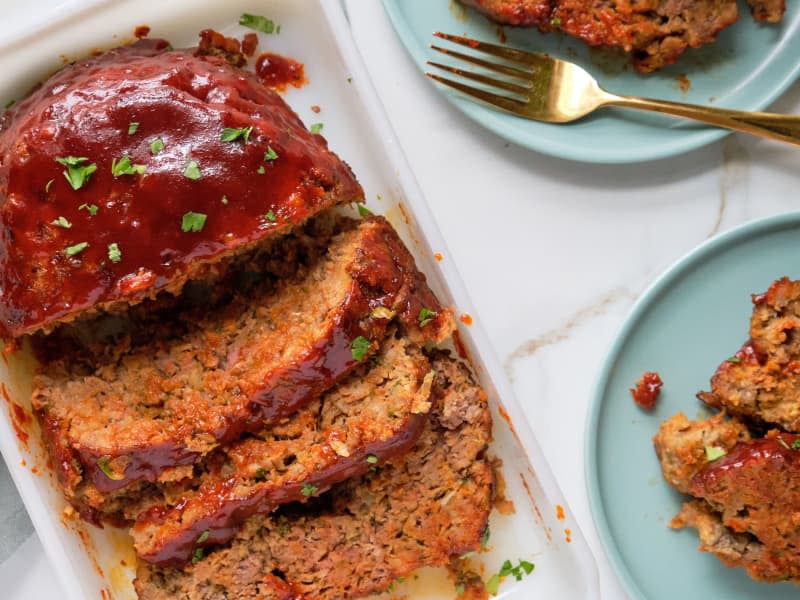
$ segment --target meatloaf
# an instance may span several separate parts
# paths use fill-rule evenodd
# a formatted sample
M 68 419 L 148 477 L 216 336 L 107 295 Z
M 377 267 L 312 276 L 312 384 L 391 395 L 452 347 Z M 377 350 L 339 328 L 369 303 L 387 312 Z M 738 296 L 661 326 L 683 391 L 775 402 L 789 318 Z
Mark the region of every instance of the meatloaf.
M 297 116 L 276 93 L 261 84 L 253 74 L 229 65 L 223 56 L 197 56 L 194 49 L 173 50 L 165 40 L 148 39 L 70 64 L 0 117 L 0 338 L 15 337 L 102 309 L 112 310 L 154 296 L 160 291 L 179 293 L 186 280 L 199 278 L 210 266 L 291 229 L 329 206 L 361 200 L 364 193 L 348 166 L 329 150 L 323 137 L 308 131 Z
M 459 0 L 464 4 L 472 6 L 492 20 L 505 25 L 536 27 L 544 32 L 559 30 L 590 45 L 617 48 L 631 54 L 634 68 L 641 73 L 651 72 L 673 63 L 689 48 L 695 48 L 712 43 L 720 31 L 736 22 L 738 18 L 736 0 L 644 0 L 640 1 L 612 0 Z M 783 0 L 752 0 L 751 5 L 757 19 L 776 23 L 783 14 Z
M 432 411 L 422 435 L 412 452 L 360 477 L 338 485 L 323 497 L 302 507 L 291 506 L 269 516 L 252 517 L 227 545 L 208 552 L 196 552 L 194 563 L 182 569 L 157 567 L 141 561 L 134 584 L 141 600 L 207 600 L 224 598 L 309 599 L 329 600 L 361 597 L 387 590 L 395 580 L 420 567 L 446 564 L 450 559 L 479 548 L 490 510 L 494 474 L 485 453 L 490 439 L 491 422 L 484 392 L 474 383 L 465 367 L 445 353 L 437 350 L 431 356 L 436 375 L 432 390 Z
M 144 340 L 136 346 L 125 336 L 96 354 L 63 353 L 43 366 L 35 378 L 32 404 L 41 423 L 45 440 L 68 499 L 82 503 L 81 497 L 122 489 L 138 481 L 174 480 L 185 477 L 187 468 L 221 444 L 229 444 L 245 432 L 255 432 L 293 412 L 339 380 L 372 355 L 393 321 L 399 322 L 414 342 L 441 341 L 451 334 L 452 314 L 439 305 L 393 228 L 382 217 L 374 217 L 351 223 L 332 241 L 327 253 L 301 270 L 294 278 L 251 289 L 210 312 L 206 306 L 180 315 L 164 337 L 160 336 L 167 323 L 156 319 L 151 328 L 137 335 Z
M 723 408 L 729 413 L 758 421 L 777 425 L 789 431 L 800 432 L 800 281 L 792 281 L 785 277 L 774 282 L 765 293 L 753 297 L 754 306 L 749 329 L 750 339 L 734 356 L 722 362 L 711 379 L 711 391 L 699 392 L 698 397 L 711 406 Z

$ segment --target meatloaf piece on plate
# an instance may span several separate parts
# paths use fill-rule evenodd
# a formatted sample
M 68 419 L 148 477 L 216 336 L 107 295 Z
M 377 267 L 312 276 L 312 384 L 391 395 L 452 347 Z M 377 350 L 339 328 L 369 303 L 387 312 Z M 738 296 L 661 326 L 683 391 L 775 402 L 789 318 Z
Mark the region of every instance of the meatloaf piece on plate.
M 372 472 L 334 487 L 329 493 L 304 507 L 290 507 L 269 516 L 252 517 L 227 545 L 207 552 L 198 552 L 193 563 L 182 569 L 162 568 L 141 561 L 134 584 L 141 600 L 208 600 L 221 598 L 308 599 L 330 600 L 361 597 L 386 590 L 399 577 L 405 576 L 419 567 L 443 565 L 462 554 L 479 549 L 491 506 L 493 475 L 486 453 L 491 434 L 491 421 L 484 393 L 473 381 L 467 369 L 444 352 L 436 351 L 431 357 L 436 376 L 432 388 L 432 413 L 418 442 L 409 454 L 396 458 Z
M 34 380 L 33 404 L 67 498 L 81 506 L 85 498 L 121 489 L 140 481 L 174 480 L 185 477 L 191 465 L 220 445 L 230 443 L 246 432 L 256 432 L 292 413 L 338 381 L 374 354 L 393 321 L 399 322 L 414 342 L 441 341 L 449 337 L 453 324 L 451 312 L 440 306 L 395 231 L 381 216 L 347 223 L 344 231 L 333 238 L 327 253 L 299 271 L 295 277 L 251 289 L 214 310 L 189 311 L 162 337 L 165 323 L 156 321 L 137 346 L 124 337 L 95 355 L 63 354 L 43 365 Z
M 161 290 L 178 294 L 187 280 L 201 277 L 210 266 L 287 231 L 328 207 L 361 200 L 364 194 L 349 167 L 328 149 L 325 139 L 308 131 L 288 105 L 250 73 L 232 66 L 223 57 L 195 55 L 193 50 L 173 50 L 165 40 L 149 39 L 79 61 L 62 69 L 0 118 L 0 337 L 15 337 L 102 309 L 111 310 L 155 296 Z

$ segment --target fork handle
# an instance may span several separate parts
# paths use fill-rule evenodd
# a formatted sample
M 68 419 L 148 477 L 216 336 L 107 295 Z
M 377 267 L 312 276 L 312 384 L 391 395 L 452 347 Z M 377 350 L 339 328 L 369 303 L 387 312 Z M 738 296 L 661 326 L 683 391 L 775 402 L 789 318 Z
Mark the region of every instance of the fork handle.
M 608 93 L 603 98 L 602 105 L 607 106 L 616 106 L 643 110 L 691 119 L 719 127 L 740 131 L 766 138 L 800 145 L 800 117 L 766 112 L 750 112 L 688 104 L 630 96 L 620 96 Z

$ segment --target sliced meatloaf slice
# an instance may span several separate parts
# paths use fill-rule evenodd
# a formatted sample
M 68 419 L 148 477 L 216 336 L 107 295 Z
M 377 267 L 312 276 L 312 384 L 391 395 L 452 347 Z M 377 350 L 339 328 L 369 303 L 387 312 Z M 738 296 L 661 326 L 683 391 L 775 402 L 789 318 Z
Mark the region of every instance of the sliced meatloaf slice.
M 436 375 L 433 386 L 431 417 L 413 451 L 359 478 L 342 483 L 304 510 L 283 510 L 269 516 L 252 517 L 228 545 L 198 555 L 198 560 L 182 569 L 160 568 L 140 561 L 134 586 L 141 600 L 207 600 L 223 598 L 308 599 L 329 600 L 361 597 L 386 590 L 396 579 L 424 566 L 441 566 L 452 558 L 478 549 L 491 507 L 493 473 L 485 454 L 490 440 L 491 422 L 484 392 L 474 383 L 466 367 L 438 350 L 431 357 Z
M 789 431 L 800 432 L 800 281 L 792 281 L 785 277 L 772 284 L 766 293 L 753 297 L 754 306 L 750 327 L 750 340 L 731 358 L 721 363 L 711 380 L 711 391 L 698 393 L 698 397 L 711 406 L 723 408 L 729 413 L 763 422 L 776 424 Z
M 253 514 L 271 512 L 279 505 L 316 496 L 349 477 L 360 475 L 394 455 L 408 452 L 421 434 L 430 405 L 431 386 L 434 376 L 429 362 L 416 345 L 406 339 L 392 336 L 384 341 L 380 352 L 342 383 L 296 413 L 277 424 L 231 445 L 209 457 L 189 488 L 179 494 L 169 488 L 162 490 L 164 498 L 140 515 L 133 529 L 135 547 L 140 558 L 158 564 L 182 565 L 190 560 L 197 547 L 196 541 L 202 534 L 204 547 L 228 542 L 242 522 Z
M 786 7 L 785 0 L 748 0 L 748 4 L 750 5 L 754 19 L 761 22 L 772 23 L 776 23 L 780 21 L 785 13 Z
M 695 473 L 704 468 L 709 461 L 709 457 L 728 452 L 738 443 L 750 440 L 750 435 L 746 427 L 735 418 L 729 420 L 722 412 L 703 421 L 691 421 L 681 412 L 663 422 L 653 440 L 655 450 L 660 462 L 663 477 L 672 487 L 681 492 L 688 493 L 690 482 Z
M 89 485 L 104 494 L 140 480 L 152 481 L 186 477 L 179 467 L 193 464 L 217 447 L 284 417 L 316 397 L 372 355 L 393 319 L 401 323 L 415 342 L 440 341 L 450 335 L 453 316 L 438 303 L 393 228 L 382 217 L 370 217 L 334 237 L 327 254 L 292 278 L 241 294 L 217 310 L 188 313 L 175 335 L 161 336 L 156 322 L 146 343 L 128 348 L 124 340 L 105 347 L 111 350 L 85 361 L 67 354 L 42 366 L 34 382 L 33 404 L 68 500 L 87 494 L 80 486 Z
M 196 55 L 195 49 L 173 50 L 165 40 L 148 39 L 70 64 L 52 76 L 25 99 L 0 116 L 0 338 L 15 337 L 102 309 L 114 310 L 156 295 L 162 289 L 178 294 L 187 280 L 198 278 L 212 265 L 286 232 L 329 206 L 363 200 L 363 191 L 348 166 L 329 150 L 324 137 L 311 133 L 278 94 L 263 85 L 255 75 L 232 66 L 223 57 Z

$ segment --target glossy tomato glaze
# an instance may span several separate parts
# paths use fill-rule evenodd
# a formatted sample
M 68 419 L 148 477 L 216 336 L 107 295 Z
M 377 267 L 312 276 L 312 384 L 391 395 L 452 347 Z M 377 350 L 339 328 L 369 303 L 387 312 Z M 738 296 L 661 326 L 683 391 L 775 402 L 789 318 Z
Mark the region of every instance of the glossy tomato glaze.
M 654 407 L 660 392 L 663 383 L 658 373 L 654 372 L 645 372 L 642 376 L 636 383 L 636 387 L 630 390 L 632 396 L 637 405 L 646 410 L 650 410 Z
M 349 168 L 328 150 L 324 138 L 310 133 L 276 93 L 263 86 L 253 75 L 227 65 L 222 58 L 193 56 L 191 50 L 170 51 L 167 41 L 146 39 L 66 67 L 0 119 L 0 336 L 15 337 L 60 319 L 68 319 L 87 308 L 116 301 L 136 302 L 192 275 L 192 269 L 296 225 L 330 204 L 360 200 L 364 194 Z M 82 165 L 96 164 L 97 168 L 79 190 L 72 189 L 56 157 L 87 157 Z M 112 160 L 124 157 L 146 168 L 145 174 L 112 176 Z M 201 232 L 182 232 L 182 218 L 188 211 L 207 215 Z M 249 141 L 221 142 L 222 129 L 251 127 Z M 183 174 L 188 161 L 196 161 L 202 177 L 193 180 Z M 116 243 L 122 257 L 115 263 L 109 257 L 108 245 Z M 70 257 L 64 249 L 85 243 L 89 246 Z M 150 147 L 159 138 L 164 148 L 155 154 Z M 63 216 L 69 228 L 52 223 Z M 278 158 L 264 160 L 270 147 Z M 129 124 L 138 122 L 138 129 L 129 135 Z M 94 217 L 84 207 L 97 205 Z
M 305 81 L 304 68 L 303 64 L 293 59 L 274 53 L 261 53 L 256 62 L 255 71 L 264 84 L 279 90 L 284 89 L 290 84 L 296 87 L 302 86 Z

